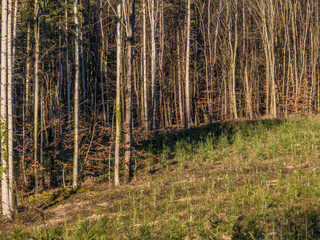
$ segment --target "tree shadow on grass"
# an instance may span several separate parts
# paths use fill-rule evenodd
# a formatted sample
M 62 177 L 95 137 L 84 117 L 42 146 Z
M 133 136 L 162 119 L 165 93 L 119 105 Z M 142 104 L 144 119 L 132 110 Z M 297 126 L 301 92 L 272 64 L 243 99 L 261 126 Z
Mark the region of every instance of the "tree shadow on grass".
M 227 139 L 229 144 L 233 143 L 235 134 L 241 129 L 243 135 L 249 135 L 249 132 L 253 130 L 258 127 L 265 130 L 269 130 L 286 122 L 286 120 L 274 119 L 268 119 L 266 120 L 256 120 L 234 121 L 230 121 L 222 123 L 216 123 L 204 125 L 199 127 L 195 127 L 187 130 L 174 130 L 171 132 L 162 133 L 158 133 L 150 139 L 142 141 L 140 143 L 136 148 L 137 151 L 145 151 L 150 154 L 156 156 L 160 156 L 167 152 L 166 156 L 170 159 L 175 158 L 174 153 L 178 143 L 182 143 L 186 145 L 196 146 L 200 143 L 206 142 L 208 138 L 213 138 L 216 144 L 221 136 L 225 136 Z
M 262 216 L 259 220 L 258 216 L 252 217 L 248 219 L 240 217 L 238 219 L 235 223 L 233 229 L 232 239 L 236 240 L 257 239 L 286 239 L 290 240 L 301 239 L 319 239 L 320 235 L 320 218 L 319 209 L 315 208 L 311 208 L 302 212 L 298 214 L 292 209 L 288 211 L 286 220 L 278 216 L 273 216 L 273 219 L 268 221 L 262 219 Z M 269 231 L 265 231 L 265 226 L 269 225 Z

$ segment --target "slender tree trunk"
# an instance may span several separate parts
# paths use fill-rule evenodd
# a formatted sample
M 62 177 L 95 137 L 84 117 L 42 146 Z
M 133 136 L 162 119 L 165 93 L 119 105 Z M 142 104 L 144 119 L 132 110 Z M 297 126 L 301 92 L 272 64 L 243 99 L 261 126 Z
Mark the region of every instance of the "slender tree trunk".
M 136 95 L 140 94 L 140 107 L 141 105 L 140 111 L 141 117 L 140 115 L 141 124 L 144 128 L 145 131 L 147 131 L 146 127 L 145 129 L 145 115 L 144 96 L 144 75 L 143 56 L 143 47 L 142 45 L 140 60 L 140 72 L 138 72 L 139 70 L 137 65 L 137 69 L 135 71 L 135 76 L 134 76 L 140 84 L 141 85 L 137 87 L 136 91 Z M 137 84 L 138 86 L 138 83 Z
M 132 79 L 133 57 L 134 38 L 135 16 L 135 0 L 131 0 L 127 6 L 126 16 L 127 18 L 126 24 L 127 46 L 127 87 L 126 104 L 126 108 L 125 137 L 125 160 L 124 158 L 125 165 L 126 177 L 126 181 L 130 181 L 132 177 L 132 166 L 131 162 L 132 144 Z
M 106 88 L 106 111 L 107 121 L 109 124 L 110 120 L 110 105 L 108 101 L 109 97 L 108 99 L 109 92 L 108 85 L 108 59 L 109 43 L 108 38 L 106 38 L 106 46 L 105 55 L 106 53 L 104 64 L 104 73 Z
M 21 164 L 22 171 L 24 183 L 25 188 L 27 185 L 27 181 L 25 160 L 26 150 L 26 132 L 25 134 L 26 123 L 30 118 L 29 113 L 29 109 L 30 81 L 30 36 L 31 34 L 30 23 L 28 23 L 27 30 L 27 45 L 26 49 L 27 53 L 26 66 L 25 88 L 25 103 L 23 115 L 23 142 L 23 148 Z
M 269 0 L 268 2 L 256 0 L 258 8 L 258 14 L 260 18 L 258 23 L 260 24 L 262 40 L 264 48 L 265 55 L 266 61 L 266 113 L 269 114 L 269 113 L 275 118 L 277 114 L 276 103 L 276 97 L 275 74 L 275 54 L 274 50 L 275 38 L 275 5 L 274 0 Z
M 65 35 L 66 53 L 66 69 L 67 87 L 67 97 L 68 115 L 68 122 L 69 132 L 70 144 L 72 143 L 71 132 L 72 134 L 71 125 L 71 102 L 70 83 L 70 77 L 69 58 L 69 51 L 68 32 L 68 0 L 65 0 L 65 6 L 66 4 L 65 13 L 65 22 L 66 20 L 65 27 Z
M 268 26 L 270 30 L 269 35 L 270 33 L 269 48 L 270 69 L 271 85 L 271 113 L 273 118 L 277 118 L 277 109 L 276 102 L 277 104 L 276 97 L 276 85 L 275 80 L 276 82 L 276 76 L 275 55 L 275 48 L 274 50 L 275 42 L 275 13 L 275 4 L 274 0 L 269 0 L 269 3 L 267 7 L 269 10 L 269 22 Z
M 155 11 L 154 0 L 148 0 L 149 15 L 150 19 L 151 31 L 151 75 L 152 95 L 152 128 L 153 130 L 157 129 L 157 97 L 156 90 L 157 92 L 156 77 L 156 54 L 155 25 Z
M 7 85 L 7 70 L 8 72 L 7 63 L 7 45 L 8 15 L 8 9 L 7 0 L 2 0 L 2 13 L 1 36 L 1 100 L 0 98 L 1 104 L 1 149 L 2 171 L 2 179 L 1 183 L 2 195 L 2 215 L 6 218 L 11 219 L 12 215 L 10 207 L 9 186 L 9 172 L 8 159 L 7 134 L 7 95 L 6 91 Z
M 251 94 L 251 89 L 249 84 L 248 65 L 247 41 L 246 37 L 247 37 L 246 25 L 246 21 L 245 8 L 243 4 L 243 6 L 243 30 L 243 56 L 245 60 L 244 67 L 244 83 L 245 89 L 246 109 L 246 113 L 249 117 L 251 120 L 253 117 L 252 105 Z
M 103 117 L 105 124 L 107 120 L 106 111 L 105 100 L 104 81 L 103 82 L 104 76 L 104 66 L 105 48 L 105 37 L 103 25 L 103 15 L 102 17 L 103 9 L 102 0 L 100 0 L 100 10 L 99 17 L 101 36 L 101 40 L 102 46 L 101 50 L 100 63 L 100 81 L 101 93 L 101 97 L 103 113 Z
M 38 159 L 38 123 L 39 101 L 39 58 L 40 52 L 39 54 L 40 49 L 39 40 L 40 36 L 39 15 L 39 4 L 38 0 L 35 0 L 34 8 L 35 12 L 34 14 L 35 20 L 34 30 L 35 34 L 35 64 L 34 69 L 35 67 L 34 89 L 34 127 L 33 131 L 34 137 L 34 173 L 35 183 L 34 188 L 35 194 L 39 194 L 39 185 L 38 170 L 39 166 Z
M 188 0 L 187 11 L 187 35 L 186 54 L 186 72 L 185 87 L 186 107 L 186 127 L 189 128 L 191 127 L 191 115 L 190 96 L 190 88 L 189 84 L 190 80 L 190 40 L 191 20 L 191 0 Z
M 211 0 L 208 0 L 208 24 L 207 28 L 208 34 L 208 45 L 209 51 L 210 69 L 209 73 L 210 75 L 210 83 L 212 83 L 213 73 L 213 69 L 210 67 L 213 66 L 212 54 L 211 37 Z M 211 122 L 213 117 L 211 98 L 211 92 L 209 89 L 209 85 L 208 74 L 207 63 L 206 65 L 206 81 L 207 93 L 207 97 L 209 114 L 209 122 Z M 211 90 L 212 88 L 214 86 L 211 86 Z M 206 60 L 207 62 L 207 58 L 206 56 Z
M 58 63 L 59 61 L 58 72 L 59 70 L 58 76 L 59 80 L 58 81 L 58 97 L 57 95 L 58 101 L 58 106 L 59 118 L 61 122 L 62 120 L 62 58 L 61 60 L 62 52 L 62 43 L 61 28 L 59 23 L 59 54 Z
M 7 36 L 8 40 L 7 41 L 8 44 L 7 51 L 8 77 L 7 83 L 8 90 L 7 88 L 8 108 L 8 155 L 9 177 L 9 197 L 10 209 L 12 213 L 14 209 L 13 200 L 14 181 L 13 180 L 13 97 L 12 99 L 13 91 L 13 71 L 12 58 L 13 60 L 12 53 L 12 46 L 13 48 L 12 41 L 12 16 L 13 18 L 12 12 L 13 8 L 12 0 L 8 0 L 8 31 Z
M 117 62 L 116 93 L 116 104 L 115 108 L 116 116 L 116 129 L 115 150 L 115 157 L 114 176 L 115 186 L 120 186 L 119 173 L 120 151 L 121 131 L 121 103 L 120 99 L 121 87 L 121 44 L 122 46 L 121 39 L 121 28 L 122 10 L 121 6 L 122 4 L 122 0 L 118 0 L 117 11 L 117 35 L 116 39 L 117 45 Z
M 148 104 L 147 85 L 147 51 L 146 32 L 146 0 L 143 0 L 143 83 L 144 109 L 144 123 L 145 129 L 147 132 L 149 128 L 148 119 Z
M 176 123 L 177 126 L 179 123 L 179 119 L 178 108 L 177 91 L 176 74 L 176 68 L 171 68 L 171 74 L 173 77 L 173 86 L 174 86 L 173 90 L 174 96 L 173 95 L 174 102 L 173 106 L 174 110 L 175 122 L 173 118 L 172 121 Z
M 83 106 L 83 110 L 84 114 L 85 115 L 87 107 L 86 100 L 86 83 L 85 72 L 84 55 L 83 38 L 82 23 L 80 23 L 80 30 L 79 28 L 80 34 L 80 42 L 81 42 L 80 46 L 81 64 L 81 71 L 82 89 L 82 98 L 84 102 Z
M 214 85 L 213 81 L 214 73 L 214 68 L 216 63 L 217 57 L 217 47 L 218 37 L 220 25 L 220 17 L 223 7 L 223 1 L 221 0 L 219 2 L 219 7 L 217 16 L 215 29 L 213 42 L 213 46 L 212 47 L 211 38 L 211 10 L 212 12 L 211 5 L 211 0 L 208 0 L 208 38 L 209 50 L 210 70 L 209 72 L 210 76 L 210 90 L 208 90 L 209 106 L 209 115 L 212 121 L 213 115 L 212 111 L 213 109 Z M 213 51 L 212 53 L 212 49 L 213 47 Z
M 17 26 L 17 20 L 18 8 L 18 4 L 19 0 L 15 0 L 14 9 L 13 26 L 13 38 L 12 55 L 12 84 L 14 87 L 15 73 L 15 66 L 16 48 L 16 44 Z M 14 90 L 12 94 L 13 100 L 14 98 Z
M 164 59 L 165 43 L 165 25 L 164 4 L 164 0 L 162 0 L 160 8 L 161 8 L 160 21 L 160 50 L 161 48 L 160 57 L 161 57 L 160 62 L 161 68 L 160 66 L 161 78 L 161 88 L 163 103 L 163 109 L 164 115 L 163 113 L 164 123 L 164 127 L 168 126 L 168 121 L 166 121 L 167 116 L 166 109 L 166 101 L 165 82 L 165 63 Z
M 79 80 L 80 74 L 79 53 L 79 30 L 78 9 L 78 0 L 74 0 L 74 10 L 75 32 L 75 76 L 74 97 L 74 144 L 73 165 L 73 188 L 76 189 L 78 188 L 78 170 L 79 148 L 79 96 Z
M 42 189 L 45 190 L 45 182 L 43 166 L 44 164 L 43 159 L 43 155 L 44 137 L 44 121 L 45 116 L 44 109 L 44 86 L 41 86 L 40 89 L 40 151 L 39 149 L 40 157 L 40 172 L 42 183 Z
M 30 53 L 31 49 L 30 44 L 30 40 L 31 30 L 30 23 L 28 23 L 27 30 L 27 51 L 26 68 L 26 117 L 28 120 L 29 114 L 29 109 L 30 105 L 29 101 L 30 89 Z
M 231 73 L 230 78 L 231 83 L 229 88 L 230 94 L 231 107 L 232 107 L 231 111 L 233 112 L 233 117 L 238 120 L 238 112 L 236 94 L 236 63 L 237 55 L 238 41 L 237 22 L 238 24 L 237 1 L 239 0 L 235 0 L 236 3 L 235 10 L 236 11 L 235 16 L 234 28 L 230 27 L 232 26 L 232 16 L 229 15 L 230 19 L 229 32 L 229 39 L 230 57 L 230 61 L 231 61 L 230 65 L 230 69 Z M 232 44 L 232 37 L 234 31 L 234 41 Z
M 180 125 L 183 126 L 185 125 L 184 111 L 183 98 L 182 81 L 181 78 L 181 60 L 180 43 L 180 35 L 178 30 L 177 32 L 177 62 L 178 72 L 177 70 L 178 80 L 179 104 L 179 105 Z

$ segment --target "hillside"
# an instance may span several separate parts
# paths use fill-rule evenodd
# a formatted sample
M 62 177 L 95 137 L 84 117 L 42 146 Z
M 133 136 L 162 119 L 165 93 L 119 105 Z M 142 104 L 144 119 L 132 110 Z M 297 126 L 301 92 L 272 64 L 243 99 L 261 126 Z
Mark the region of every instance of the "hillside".
M 272 120 L 233 122 L 209 125 L 184 131 L 163 134 L 141 144 L 136 148 L 140 151 L 144 149 L 146 153 L 144 159 L 136 159 L 138 173 L 130 184 L 116 188 L 105 183 L 105 179 L 101 178 L 98 182 L 84 185 L 76 192 L 66 189 L 59 189 L 33 197 L 28 198 L 19 208 L 20 214 L 14 223 L 1 223 L 0 239 L 320 239 L 320 119 L 299 118 L 294 120 Z

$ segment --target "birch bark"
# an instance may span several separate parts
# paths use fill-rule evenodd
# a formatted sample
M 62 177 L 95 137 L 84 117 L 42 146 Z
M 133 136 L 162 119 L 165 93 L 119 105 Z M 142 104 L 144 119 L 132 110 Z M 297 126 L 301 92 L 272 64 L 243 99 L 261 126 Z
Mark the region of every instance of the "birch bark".
M 7 44 L 8 8 L 7 0 L 2 0 L 2 7 L 1 42 L 1 100 L 1 117 L 1 147 L 2 173 L 2 179 L 1 183 L 2 195 L 2 215 L 6 218 L 11 218 L 10 204 L 9 193 L 9 177 L 8 160 L 7 156 L 8 152 L 7 143 L 7 131 L 6 127 L 7 123 L 7 95 L 6 91 L 7 85 Z

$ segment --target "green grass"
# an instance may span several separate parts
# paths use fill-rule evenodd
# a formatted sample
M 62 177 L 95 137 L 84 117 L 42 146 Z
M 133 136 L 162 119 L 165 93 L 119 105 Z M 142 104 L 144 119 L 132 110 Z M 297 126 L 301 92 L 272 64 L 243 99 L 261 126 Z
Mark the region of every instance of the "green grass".
M 11 239 L 187 239 L 320 239 L 320 119 L 301 118 L 293 120 L 274 120 L 235 122 L 211 125 L 189 130 L 160 135 L 153 140 L 147 141 L 138 150 L 146 152 L 147 159 L 138 159 L 139 168 L 134 181 L 129 185 L 116 190 L 104 185 L 88 187 L 60 203 L 62 207 L 65 205 L 86 202 L 83 206 L 69 211 L 64 220 L 50 225 L 45 223 L 57 218 L 59 205 L 44 210 L 44 219 L 29 223 L 21 222 L 8 234 L 0 234 L 0 238 Z

